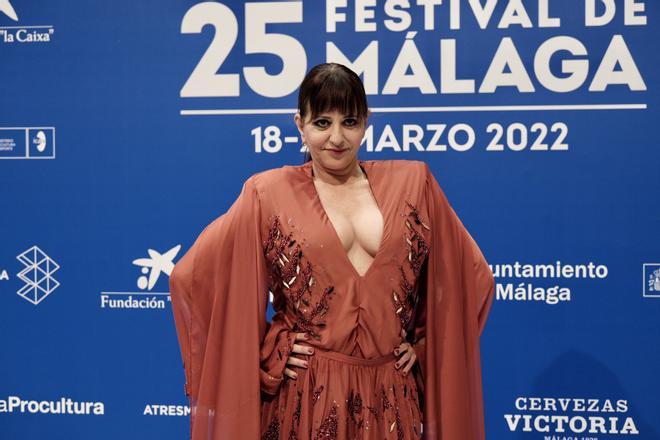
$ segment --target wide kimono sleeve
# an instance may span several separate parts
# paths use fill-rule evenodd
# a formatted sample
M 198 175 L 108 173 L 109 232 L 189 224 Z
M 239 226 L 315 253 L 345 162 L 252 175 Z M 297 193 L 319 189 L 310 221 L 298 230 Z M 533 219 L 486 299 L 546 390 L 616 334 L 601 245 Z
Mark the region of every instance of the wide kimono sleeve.
M 204 229 L 184 256 L 177 262 L 170 276 L 170 288 L 174 318 L 185 371 L 185 389 L 190 401 L 190 434 L 192 440 L 258 439 L 260 435 L 261 392 L 264 380 L 270 373 L 260 368 L 260 346 L 268 326 L 265 319 L 268 301 L 267 268 L 261 240 L 261 207 L 255 179 L 257 175 L 253 175 L 245 183 L 239 196 L 226 213 L 217 218 Z
M 422 373 L 424 406 L 423 438 L 431 440 L 483 440 L 485 435 L 479 339 L 484 327 L 493 301 L 494 277 L 481 251 L 452 208 L 428 166 L 424 164 L 426 176 L 424 200 L 427 206 L 431 239 L 429 254 L 420 274 L 420 306 L 416 312 L 415 347 Z
M 286 363 L 292 351 L 295 342 L 296 332 L 291 330 L 292 325 L 286 320 L 284 311 L 278 309 L 268 326 L 268 330 L 261 346 L 261 355 L 260 360 L 261 390 L 268 395 L 273 396 L 277 394 L 284 379 L 284 371 L 286 367 Z

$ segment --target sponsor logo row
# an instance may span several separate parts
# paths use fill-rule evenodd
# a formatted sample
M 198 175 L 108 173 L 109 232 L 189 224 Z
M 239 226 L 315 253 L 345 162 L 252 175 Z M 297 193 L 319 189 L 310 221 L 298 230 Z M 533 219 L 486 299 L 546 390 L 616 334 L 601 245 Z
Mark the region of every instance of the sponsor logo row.
M 103 309 L 166 309 L 166 303 L 170 302 L 169 292 L 158 292 L 154 291 L 159 285 L 164 286 L 168 285 L 167 281 L 174 267 L 174 261 L 180 250 L 182 245 L 177 245 L 163 253 L 159 252 L 153 249 L 148 249 L 145 256 L 133 260 L 132 264 L 138 268 L 138 273 L 136 277 L 136 289 L 131 291 L 101 291 L 99 295 L 99 306 Z M 16 273 L 16 277 L 23 283 L 16 293 L 21 297 L 34 305 L 39 305 L 61 285 L 57 278 L 56 272 L 60 269 L 60 265 L 40 247 L 35 245 L 17 255 L 16 259 L 23 265 L 23 269 Z M 11 282 L 10 269 L 0 266 L 0 282 Z
M 547 435 L 543 438 L 573 438 L 577 435 L 588 435 L 593 440 L 599 435 L 640 435 L 634 416 L 630 412 L 629 402 L 625 399 L 566 397 L 521 396 L 514 399 L 513 412 L 503 415 L 505 427 L 511 432 L 534 433 Z M 0 399 L 0 413 L 13 415 L 30 414 L 102 416 L 106 414 L 106 406 L 104 402 L 96 401 L 80 401 L 67 397 L 51 400 L 33 400 L 14 395 L 10 395 L 4 399 Z M 141 410 L 143 416 L 190 416 L 190 408 L 186 405 L 147 403 Z
M 560 261 L 547 264 L 524 264 L 517 261 L 511 264 L 496 264 L 491 266 L 496 279 L 496 299 L 500 301 L 533 302 L 542 302 L 552 305 L 573 300 L 575 288 L 583 288 L 586 282 L 602 282 L 608 275 L 609 269 L 604 265 L 591 262 L 584 264 L 567 264 Z M 165 309 L 170 300 L 169 291 L 155 291 L 158 286 L 166 287 L 176 259 L 180 252 L 182 245 L 177 245 L 163 252 L 151 248 L 147 249 L 145 256 L 133 259 L 132 263 L 139 270 L 135 282 L 137 290 L 104 290 L 99 293 L 99 306 L 103 309 Z M 40 248 L 35 245 L 17 255 L 17 259 L 24 267 L 15 276 L 24 284 L 15 292 L 22 298 L 35 305 L 39 304 L 60 286 L 55 273 L 60 269 L 60 265 Z M 660 263 L 642 263 L 642 297 L 660 298 Z M 0 282 L 10 282 L 10 269 L 0 266 Z M 571 282 L 571 286 L 564 283 Z

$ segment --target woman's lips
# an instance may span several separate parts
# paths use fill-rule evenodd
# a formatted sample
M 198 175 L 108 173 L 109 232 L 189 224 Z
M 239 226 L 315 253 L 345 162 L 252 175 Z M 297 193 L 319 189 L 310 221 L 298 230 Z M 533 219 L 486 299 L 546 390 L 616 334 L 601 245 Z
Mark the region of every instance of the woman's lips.
M 348 150 L 349 149 L 336 150 L 338 149 L 325 149 L 328 151 L 334 156 L 336 157 L 340 157 L 345 154 Z

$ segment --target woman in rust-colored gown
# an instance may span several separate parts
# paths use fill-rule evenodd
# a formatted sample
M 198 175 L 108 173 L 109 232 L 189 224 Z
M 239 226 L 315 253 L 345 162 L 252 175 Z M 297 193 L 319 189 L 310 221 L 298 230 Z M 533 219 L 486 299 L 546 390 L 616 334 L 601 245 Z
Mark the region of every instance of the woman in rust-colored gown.
M 494 280 L 484 256 L 448 202 L 426 163 L 413 160 L 361 160 L 356 157 L 368 118 L 365 92 L 359 77 L 343 65 L 328 63 L 312 68 L 301 85 L 295 122 L 312 159 L 299 166 L 287 166 L 252 174 L 229 210 L 209 224 L 174 268 L 170 280 L 172 304 L 191 407 L 191 438 L 195 440 L 312 439 L 405 439 L 478 440 L 485 438 L 479 339 L 492 303 Z M 275 314 L 270 323 L 265 319 L 270 294 Z

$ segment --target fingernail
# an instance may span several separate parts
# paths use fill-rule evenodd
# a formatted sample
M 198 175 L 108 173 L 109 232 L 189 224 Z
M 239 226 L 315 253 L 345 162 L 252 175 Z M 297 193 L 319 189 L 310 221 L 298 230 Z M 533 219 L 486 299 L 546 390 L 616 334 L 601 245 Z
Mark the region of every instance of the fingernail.
M 308 351 L 309 354 L 313 354 L 314 350 L 311 348 L 309 348 Z
M 404 376 L 408 374 L 407 373 L 405 370 L 403 373 Z
M 397 349 L 395 349 L 394 352 L 395 355 L 398 355 L 399 354 L 399 350 Z
M 305 333 L 304 337 L 307 341 L 308 340 L 310 339 L 310 335 L 307 333 Z
M 395 363 L 395 368 L 399 369 L 397 368 L 399 368 L 399 364 L 397 363 Z
M 309 365 L 307 361 L 305 361 L 304 364 L 305 367 L 309 367 L 307 366 Z

